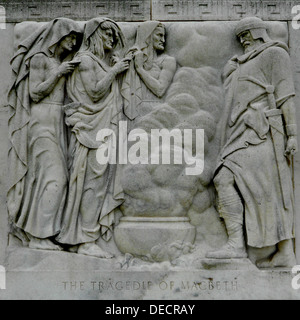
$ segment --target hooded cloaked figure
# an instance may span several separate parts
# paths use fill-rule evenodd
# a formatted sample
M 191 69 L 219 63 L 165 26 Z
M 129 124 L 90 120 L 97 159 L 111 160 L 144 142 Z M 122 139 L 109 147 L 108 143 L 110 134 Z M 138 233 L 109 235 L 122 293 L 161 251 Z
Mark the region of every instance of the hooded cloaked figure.
M 124 113 L 128 119 L 132 122 L 137 118 L 143 116 L 152 111 L 155 106 L 160 102 L 162 97 L 172 81 L 176 68 L 176 62 L 174 58 L 162 53 L 158 55 L 154 46 L 153 33 L 159 27 L 165 30 L 165 28 L 161 22 L 157 21 L 148 21 L 140 24 L 137 29 L 135 46 L 132 48 L 143 54 L 143 72 L 147 73 L 147 77 L 152 83 L 156 83 L 155 87 L 149 85 L 149 83 L 136 69 L 134 59 L 130 63 L 130 67 L 125 76 L 122 85 L 122 90 L 121 92 L 124 99 Z M 163 45 L 165 41 L 165 38 L 163 34 Z
M 65 107 L 66 121 L 72 132 L 70 147 L 72 158 L 70 165 L 70 177 L 68 199 L 63 222 L 63 229 L 57 239 L 61 244 L 78 245 L 88 243 L 94 243 L 100 236 L 107 241 L 111 238 L 113 225 L 115 221 L 114 211 L 123 201 L 123 194 L 120 181 L 120 173 L 118 165 L 107 162 L 100 164 L 97 159 L 98 147 L 107 148 L 108 153 L 116 147 L 117 141 L 113 137 L 118 138 L 118 125 L 122 117 L 122 101 L 119 91 L 118 79 L 111 75 L 112 67 L 108 61 L 116 49 L 122 51 L 124 44 L 124 38 L 121 30 L 115 22 L 106 18 L 96 18 L 86 22 L 83 41 L 81 48 L 74 58 L 81 60 L 81 64 L 75 69 L 67 84 L 67 92 L 73 103 Z M 113 48 L 104 52 L 103 41 L 103 32 L 108 29 L 113 30 Z M 98 90 L 93 89 L 102 80 L 109 85 Z M 99 137 L 98 132 L 105 129 L 104 135 Z M 87 82 L 83 77 L 83 72 L 87 75 Z M 97 253 L 93 251 L 92 255 L 98 255 L 96 248 Z
M 41 72 L 48 73 L 41 76 L 47 79 L 54 77 L 61 62 L 56 59 L 55 52 L 63 39 L 71 34 L 80 35 L 82 30 L 72 19 L 58 18 L 44 25 L 20 44 L 16 53 L 11 62 L 13 73 L 13 83 L 8 95 L 9 115 L 9 120 L 8 124 L 10 145 L 9 152 L 9 187 L 7 201 L 9 216 L 14 225 L 24 231 L 29 238 L 34 237 L 44 239 L 56 235 L 60 230 L 61 216 L 65 202 L 67 181 L 66 152 L 66 139 L 63 118 L 62 106 L 65 96 L 65 76 L 58 76 L 53 85 L 52 91 L 45 94 L 35 92 L 30 77 L 32 60 L 37 57 L 40 62 Z M 47 72 L 42 68 L 47 64 Z
M 293 120 L 291 116 L 286 116 L 286 110 L 294 110 L 293 98 L 295 94 L 290 60 L 287 46 L 280 42 L 270 40 L 267 34 L 265 23 L 257 18 L 246 18 L 238 23 L 236 30 L 236 36 L 252 37 L 254 46 L 247 48 L 251 38 L 242 39 L 241 43 L 245 42 L 245 53 L 240 56 L 234 56 L 227 64 L 224 69 L 224 78 L 225 98 L 223 147 L 220 153 L 214 181 L 218 194 L 218 210 L 225 222 L 229 238 L 227 244 L 219 250 L 206 254 L 210 258 L 214 257 L 223 258 L 234 257 L 238 258 L 247 256 L 244 246 L 243 225 L 246 232 L 245 240 L 249 246 L 260 248 L 274 245 L 293 238 L 294 204 L 291 174 L 289 166 L 289 158 L 284 156 L 289 135 L 285 128 Z

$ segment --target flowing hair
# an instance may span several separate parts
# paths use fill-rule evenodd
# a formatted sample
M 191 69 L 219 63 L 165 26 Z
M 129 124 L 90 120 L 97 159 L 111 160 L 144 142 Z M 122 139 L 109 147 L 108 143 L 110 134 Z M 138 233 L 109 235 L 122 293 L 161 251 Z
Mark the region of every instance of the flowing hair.
M 119 41 L 119 32 L 116 27 L 115 24 L 109 21 L 104 21 L 89 38 L 88 40 L 87 49 L 101 59 L 103 59 L 105 55 L 103 45 L 103 39 L 104 31 L 111 29 L 113 33 L 113 48 L 114 50 L 117 46 Z

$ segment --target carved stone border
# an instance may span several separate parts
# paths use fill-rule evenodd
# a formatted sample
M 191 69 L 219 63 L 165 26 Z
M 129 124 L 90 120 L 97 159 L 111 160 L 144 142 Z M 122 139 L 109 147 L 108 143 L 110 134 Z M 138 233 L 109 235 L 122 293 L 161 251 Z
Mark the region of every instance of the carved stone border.
M 153 10 L 152 15 L 153 19 L 168 21 L 187 20 L 223 20 L 230 21 L 239 20 L 246 16 L 256 16 L 269 21 L 275 20 L 278 21 L 282 20 L 285 21 L 292 19 L 291 8 L 298 4 L 299 6 L 299 1 L 279 0 L 215 0 L 152 0 L 152 7 Z
M 109 17 L 117 21 L 141 21 L 150 20 L 150 6 L 151 2 L 148 0 L 104 0 L 100 1 L 94 0 L 64 0 L 60 1 L 56 0 L 26 0 L 0 0 L 0 4 L 6 9 L 6 22 L 14 23 L 31 20 L 36 21 L 48 21 L 58 17 L 64 17 L 79 20 L 87 20 L 99 16 Z
M 60 1 L 56 0 L 0 0 L 0 5 L 4 7 L 6 11 L 6 22 L 10 22 L 14 23 L 28 20 L 41 21 L 48 21 L 54 18 L 63 16 L 78 20 L 86 20 L 98 16 L 106 16 L 118 21 L 142 21 L 154 19 L 164 21 L 192 21 L 224 20 L 231 21 L 238 20 L 248 15 L 256 16 L 266 20 L 288 21 L 292 19 L 291 8 L 296 5 L 300 4 L 298 0 L 208 0 L 98 0 L 64 0 Z

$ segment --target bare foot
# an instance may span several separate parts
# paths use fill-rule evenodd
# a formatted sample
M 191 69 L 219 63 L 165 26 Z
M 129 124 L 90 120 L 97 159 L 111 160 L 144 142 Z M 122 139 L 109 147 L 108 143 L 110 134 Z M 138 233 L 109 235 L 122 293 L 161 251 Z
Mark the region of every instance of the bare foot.
M 33 249 L 48 250 L 57 250 L 61 251 L 62 249 L 62 247 L 53 243 L 52 241 L 48 239 L 32 238 L 29 243 L 29 248 Z
M 84 243 L 79 246 L 78 249 L 77 253 L 96 257 L 110 259 L 114 257 L 114 255 L 110 253 L 105 251 L 96 244 L 93 242 L 91 243 Z
M 296 264 L 296 260 L 293 247 L 293 243 L 291 239 L 287 239 L 279 242 L 277 251 L 269 258 L 263 259 L 258 261 L 257 263 L 257 267 L 262 268 L 286 267 L 292 267 Z
M 296 260 L 294 256 L 295 255 L 288 254 L 278 251 L 274 254 L 274 255 L 269 258 L 262 259 L 260 260 L 256 263 L 257 267 L 261 268 L 265 268 L 284 267 L 294 267 L 292 266 L 296 265 Z
M 217 250 L 208 252 L 206 254 L 206 258 L 221 259 L 241 258 L 246 258 L 249 256 L 248 255 L 244 246 L 242 247 L 235 247 L 231 245 L 231 244 L 227 242 L 224 246 Z

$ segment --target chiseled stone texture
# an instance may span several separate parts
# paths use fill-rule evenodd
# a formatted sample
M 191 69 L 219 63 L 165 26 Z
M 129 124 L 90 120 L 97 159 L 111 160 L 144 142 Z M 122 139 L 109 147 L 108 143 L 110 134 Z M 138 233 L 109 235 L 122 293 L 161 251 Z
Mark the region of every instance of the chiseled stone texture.
M 238 20 L 247 16 L 255 16 L 265 20 L 273 20 L 277 21 L 282 20 L 290 20 L 292 7 L 298 4 L 297 1 L 281 1 L 276 0 L 272 1 L 248 0 L 213 0 L 209 1 L 197 0 L 188 1 L 182 0 L 153 0 L 152 2 L 153 14 L 152 12 L 153 19 L 164 20 L 225 20 L 233 21 Z
M 26 299 L 35 298 L 38 291 L 38 299 L 125 299 L 173 299 L 299 299 L 299 292 L 291 287 L 292 272 L 286 269 L 268 270 L 258 270 L 253 263 L 259 257 L 272 252 L 273 247 L 260 250 L 249 247 L 249 258 L 231 263 L 220 261 L 216 266 L 212 260 L 204 258 L 206 250 L 218 247 L 226 242 L 226 232 L 213 206 L 214 195 L 209 183 L 211 179 L 214 161 L 219 150 L 215 133 L 222 105 L 222 95 L 220 73 L 225 63 L 233 54 L 242 52 L 233 35 L 235 21 L 256 10 L 257 15 L 267 20 L 276 20 L 269 23 L 271 38 L 280 40 L 289 44 L 294 71 L 296 94 L 296 105 L 298 105 L 300 80 L 299 76 L 300 64 L 298 30 L 294 30 L 285 22 L 290 19 L 290 7 L 298 3 L 291 1 L 257 1 L 252 5 L 247 1 L 189 1 L 189 6 L 184 6 L 182 1 L 152 1 L 152 12 L 150 12 L 150 1 L 93 1 L 63 2 L 52 8 L 47 1 L 27 5 L 23 11 L 19 10 L 25 2 L 16 0 L 8 3 L 7 14 L 8 22 L 5 30 L 0 30 L 1 54 L 0 68 L 1 72 L 0 83 L 0 145 L 1 149 L 0 162 L 0 263 L 7 267 L 7 290 L 0 290 L 0 299 Z M 164 107 L 167 113 L 169 104 L 175 103 L 177 94 L 188 92 L 190 96 L 198 102 L 201 110 L 207 118 L 201 123 L 212 134 L 207 139 L 209 146 L 206 155 L 209 163 L 205 170 L 203 181 L 188 213 L 192 224 L 197 227 L 196 248 L 194 252 L 170 262 L 150 263 L 128 256 L 122 256 L 114 244 L 110 244 L 106 247 L 116 254 L 117 258 L 106 261 L 65 252 L 47 252 L 23 248 L 14 239 L 10 239 L 10 245 L 6 252 L 7 237 L 6 186 L 5 181 L 7 161 L 7 126 L 6 97 L 10 72 L 9 59 L 13 56 L 14 40 L 18 42 L 35 29 L 37 22 L 24 22 L 14 27 L 13 23 L 26 20 L 46 21 L 56 17 L 58 12 L 62 15 L 82 21 L 100 15 L 105 15 L 119 21 L 130 44 L 134 44 L 134 33 L 137 24 L 129 21 L 145 21 L 151 18 L 166 21 L 167 33 L 166 53 L 174 57 L 180 67 L 168 91 L 165 99 L 167 103 Z M 300 206 L 299 197 L 300 166 L 299 152 L 294 161 L 295 173 L 294 181 L 296 198 L 296 253 L 300 258 L 299 215 L 297 210 Z M 152 192 L 159 192 L 161 181 L 158 173 L 153 179 L 143 181 Z M 163 125 L 170 128 L 180 124 L 181 115 L 177 109 L 170 123 L 167 118 Z M 171 194 L 179 188 L 173 183 L 171 190 L 164 190 Z M 201 92 L 198 86 L 209 87 L 209 91 Z M 130 176 L 136 174 L 128 165 L 127 172 Z M 156 205 L 147 199 L 145 203 L 150 207 Z M 203 22 L 187 22 L 190 20 L 207 20 Z M 232 21 L 212 21 L 208 20 L 228 20 Z M 126 213 L 126 204 L 123 209 Z
M 84 1 L 86 0 L 72 1 L 68 0 L 64 1 L 38 1 L 15 0 L 11 1 L 0 1 L 0 5 L 5 6 L 6 12 L 7 22 L 36 21 L 48 21 L 58 17 L 63 17 L 80 20 L 87 20 L 99 16 L 109 17 L 117 21 L 142 21 L 149 20 L 151 15 L 150 10 L 151 1 L 147 0 L 118 0 L 100 1 L 94 0 Z
M 47 21 L 55 18 L 61 16 L 79 20 L 86 20 L 98 16 L 106 16 L 118 21 L 144 21 L 154 19 L 165 21 L 189 21 L 193 20 L 200 21 L 235 21 L 247 16 L 256 16 L 265 20 L 282 21 L 286 21 L 291 20 L 291 8 L 299 3 L 295 0 L 270 0 L 266 1 L 256 0 L 174 0 L 112 0 L 102 1 L 92 0 L 88 1 L 82 0 L 49 1 L 51 0 L 42 1 L 12 0 L 6 1 L 2 0 L 0 3 L 6 10 L 7 22 L 36 21 Z
M 300 30 L 294 30 L 292 27 L 291 22 L 289 22 L 289 40 L 290 54 L 291 60 L 293 67 L 293 72 L 295 88 L 296 97 L 295 98 L 295 102 L 297 109 L 297 123 L 300 123 L 299 105 L 300 97 L 300 43 L 299 34 Z M 300 240 L 299 236 L 300 216 L 299 212 L 300 204 L 300 197 L 298 196 L 300 193 L 300 155 L 299 153 L 294 156 L 294 177 L 293 181 L 295 190 L 295 206 L 296 210 L 295 217 L 295 227 L 296 237 L 295 241 L 296 247 L 296 255 L 298 258 L 298 262 L 299 264 L 300 250 Z M 300 129 L 298 124 L 298 137 L 300 133 Z
M 245 258 L 230 262 L 221 260 L 216 267 L 213 260 L 207 259 L 193 259 L 191 254 L 180 258 L 176 267 L 169 262 L 155 263 L 149 263 L 127 256 L 111 260 L 105 260 L 73 254 L 61 252 L 46 253 L 38 250 L 19 249 L 13 248 L 10 259 L 10 270 L 7 274 L 7 290 L 0 290 L 0 299 L 38 299 L 42 300 L 67 299 L 132 300 L 146 300 L 150 299 L 157 300 L 224 300 L 271 299 L 296 300 L 300 298 L 300 291 L 292 288 L 291 284 L 294 274 L 289 270 L 279 268 L 275 270 L 259 270 Z M 32 261 L 37 263 L 32 267 Z
M 166 128 L 170 130 L 175 127 L 201 128 L 205 130 L 205 164 L 204 171 L 199 179 L 195 176 L 184 175 L 183 168 L 175 169 L 169 164 L 169 170 L 161 170 L 168 166 L 157 166 L 128 165 L 124 168 L 123 183 L 126 194 L 126 199 L 121 208 L 124 214 L 133 216 L 138 215 L 142 212 L 145 217 L 162 214 L 167 216 L 175 211 L 180 217 L 189 208 L 188 214 L 192 223 L 198 227 L 196 242 L 203 253 L 210 248 L 216 248 L 223 243 L 226 236 L 226 231 L 217 217 L 214 207 L 214 194 L 210 185 L 217 155 L 219 151 L 219 135 L 217 123 L 219 122 L 223 105 L 223 94 L 221 80 L 222 67 L 233 54 L 240 54 L 242 50 L 232 33 L 237 22 L 220 22 L 207 21 L 203 22 L 171 22 L 165 23 L 167 29 L 166 54 L 175 57 L 179 67 L 167 92 L 163 103 L 157 112 L 149 114 L 139 126 L 147 131 L 154 122 L 160 128 Z M 287 23 L 273 21 L 268 23 L 270 38 L 288 43 Z M 24 22 L 16 25 L 15 30 L 15 46 L 42 23 L 32 22 Z M 128 48 L 134 44 L 135 29 L 138 23 L 132 23 L 120 22 L 120 26 L 128 40 Z M 265 252 L 270 252 L 274 248 L 266 248 L 259 250 L 250 249 L 250 258 L 254 260 Z M 144 187 L 138 192 L 135 191 L 137 181 Z M 182 202 L 186 205 L 179 210 Z M 185 193 L 181 190 L 185 185 Z M 80 26 L 85 22 L 79 22 Z M 188 203 L 185 199 L 190 199 Z
M 3 264 L 5 254 L 4 254 L 8 239 L 7 236 L 8 228 L 6 202 L 7 180 L 7 169 L 8 135 L 8 130 L 7 126 L 8 120 L 8 116 L 6 108 L 7 100 L 7 94 L 9 86 L 9 81 L 11 77 L 11 70 L 9 62 L 13 54 L 14 32 L 14 24 L 7 24 L 5 29 L 0 29 L 0 38 L 3 45 L 1 47 L 1 55 L 0 68 L 1 72 L 0 83 L 0 129 L 1 133 L 0 146 L 1 150 L 0 157 L 0 199 L 1 197 L 0 206 L 0 264 Z

